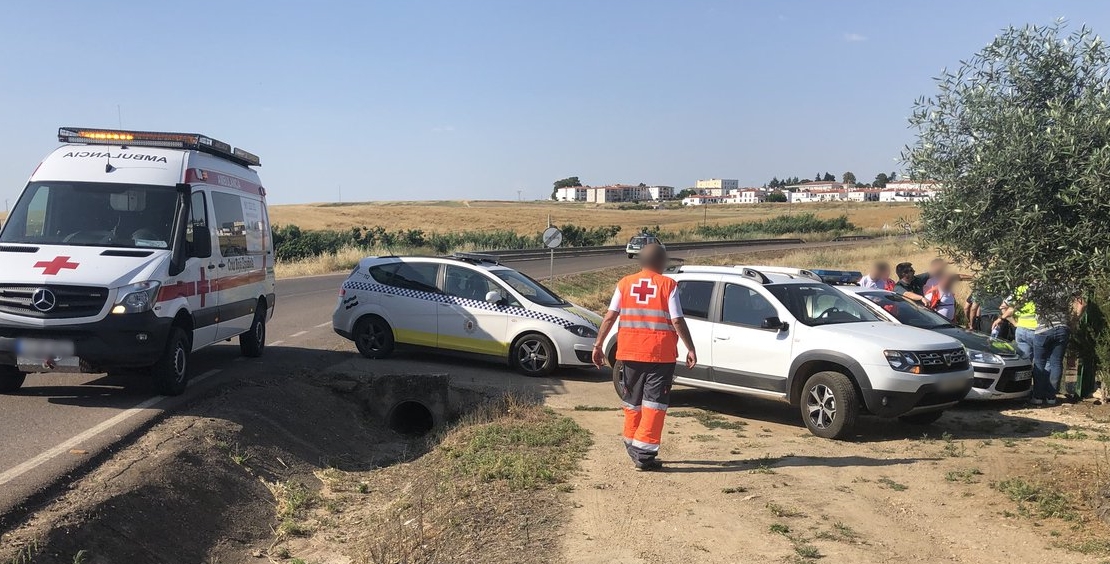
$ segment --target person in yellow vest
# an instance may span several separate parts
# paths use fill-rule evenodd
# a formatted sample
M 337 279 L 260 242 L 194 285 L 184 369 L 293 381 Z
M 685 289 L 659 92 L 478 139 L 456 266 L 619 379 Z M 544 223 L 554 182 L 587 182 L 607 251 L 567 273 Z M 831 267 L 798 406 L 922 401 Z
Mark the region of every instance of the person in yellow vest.
M 657 457 L 678 355 L 677 343 L 680 339 L 688 350 L 685 361 L 687 368 L 693 368 L 697 361 L 695 349 L 683 316 L 675 280 L 662 275 L 668 263 L 666 252 L 662 246 L 654 244 L 643 247 L 640 253 L 641 270 L 619 282 L 599 330 L 592 357 L 594 364 L 600 369 L 605 361 L 602 345 L 613 326 L 617 325 L 616 359 L 623 363 L 619 379 L 625 420 L 623 434 L 625 447 L 638 470 L 658 470 L 663 466 Z
M 1033 334 L 1037 327 L 1036 307 L 1032 300 L 1027 298 L 1028 285 L 1022 285 L 1017 288 L 1014 293 L 1003 301 L 999 318 L 995 320 L 992 328 L 1000 328 L 1002 322 L 1011 322 L 1015 327 L 1015 343 L 1023 356 L 1032 359 L 1034 350 Z

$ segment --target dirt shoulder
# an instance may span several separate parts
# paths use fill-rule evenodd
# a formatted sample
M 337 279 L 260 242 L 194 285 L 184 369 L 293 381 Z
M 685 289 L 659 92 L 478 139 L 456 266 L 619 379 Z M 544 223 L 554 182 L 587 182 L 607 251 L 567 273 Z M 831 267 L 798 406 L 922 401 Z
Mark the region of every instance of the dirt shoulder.
M 663 473 L 635 473 L 620 443 L 621 412 L 565 409 L 597 438 L 574 485 L 572 518 L 565 537 L 562 561 L 574 563 L 705 562 L 839 562 L 1102 563 L 1110 557 L 1110 520 L 1105 521 L 1110 505 L 1109 445 L 1110 412 L 1088 406 L 1033 410 L 1019 404 L 966 406 L 946 414 L 936 425 L 924 428 L 864 417 L 858 441 L 840 442 L 814 438 L 801 425 L 794 410 L 779 404 L 689 389 L 676 389 L 666 426 L 661 457 L 669 463 Z M 1101 495 L 1091 484 L 1102 483 Z

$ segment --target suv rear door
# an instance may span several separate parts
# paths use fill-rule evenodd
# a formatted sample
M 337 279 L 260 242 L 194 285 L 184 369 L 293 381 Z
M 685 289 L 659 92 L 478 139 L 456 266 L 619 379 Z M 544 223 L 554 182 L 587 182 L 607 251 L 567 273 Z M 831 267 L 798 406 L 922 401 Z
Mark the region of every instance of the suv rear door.
M 726 281 L 719 286 L 719 308 L 714 312 L 713 335 L 711 349 L 713 365 L 712 380 L 719 383 L 765 392 L 786 393 L 787 376 L 791 362 L 792 339 L 790 334 L 795 328 L 791 327 L 786 331 L 761 328 L 763 321 L 771 317 L 786 319 L 785 310 L 774 299 L 748 284 Z
M 679 342 L 678 349 L 678 363 L 675 376 L 701 380 L 710 380 L 710 368 L 713 364 L 711 345 L 713 325 L 710 321 L 711 313 L 713 309 L 718 277 L 711 276 L 678 280 L 677 290 L 684 317 L 690 332 L 693 343 L 698 354 L 698 364 L 692 369 L 687 369 L 684 362 L 687 350 L 683 343 Z

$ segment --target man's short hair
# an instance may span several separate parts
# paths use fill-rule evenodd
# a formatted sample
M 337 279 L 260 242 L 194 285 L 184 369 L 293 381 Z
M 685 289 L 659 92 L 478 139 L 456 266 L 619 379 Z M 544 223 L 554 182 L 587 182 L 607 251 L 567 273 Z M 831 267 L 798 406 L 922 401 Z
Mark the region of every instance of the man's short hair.
M 896 265 L 896 274 L 899 279 L 905 278 L 909 272 L 913 272 L 914 270 L 911 262 L 904 262 Z

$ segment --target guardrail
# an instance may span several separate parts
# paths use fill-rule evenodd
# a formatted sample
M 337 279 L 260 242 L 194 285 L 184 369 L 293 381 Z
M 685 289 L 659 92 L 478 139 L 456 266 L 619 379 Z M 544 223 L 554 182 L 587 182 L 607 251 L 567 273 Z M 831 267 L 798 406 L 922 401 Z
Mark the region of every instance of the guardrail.
M 755 239 L 672 243 L 666 244 L 667 250 L 674 251 L 708 249 L 730 247 L 742 247 L 776 245 L 794 245 L 805 244 L 806 240 L 794 238 L 792 239 L 776 238 L 774 239 Z M 533 260 L 548 260 L 551 255 L 551 249 L 521 249 L 485 251 L 479 253 L 497 256 L 501 261 L 511 262 L 519 262 Z M 624 253 L 626 249 L 622 244 L 612 246 L 578 247 L 560 247 L 553 250 L 555 258 L 566 257 L 580 257 Z M 870 235 L 847 235 L 836 238 L 832 241 L 851 241 L 873 239 Z

